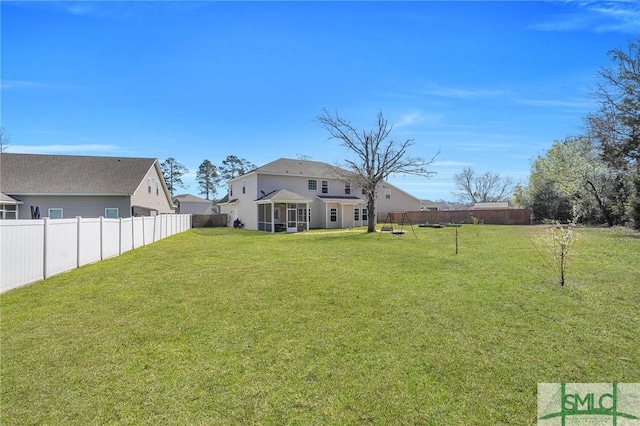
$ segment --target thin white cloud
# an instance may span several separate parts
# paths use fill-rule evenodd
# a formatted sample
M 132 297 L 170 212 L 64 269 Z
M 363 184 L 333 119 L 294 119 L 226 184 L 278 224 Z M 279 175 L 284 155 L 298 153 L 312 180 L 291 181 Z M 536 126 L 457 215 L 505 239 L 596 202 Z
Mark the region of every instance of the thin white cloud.
M 595 28 L 597 32 L 621 32 L 635 34 L 640 31 L 640 5 L 635 1 L 632 3 L 624 3 L 626 2 L 598 4 L 590 9 L 604 18 L 610 21 L 598 24 Z
M 17 80 L 2 80 L 0 83 L 0 88 L 3 90 L 32 90 L 43 89 L 66 90 L 81 90 L 86 88 L 78 85 L 49 83 L 35 81 Z
M 440 97 L 464 99 L 473 98 L 492 98 L 506 95 L 508 92 L 504 90 L 500 89 L 476 88 L 447 87 L 434 84 L 429 84 L 420 91 L 421 94 Z
M 116 145 L 106 144 L 72 144 L 68 145 L 56 144 L 50 145 L 12 145 L 9 151 L 14 153 L 37 154 L 76 153 L 99 152 L 105 153 L 122 152 L 124 150 Z
M 603 2 L 582 1 L 578 2 L 566 2 L 561 4 L 574 8 L 550 16 L 546 21 L 533 24 L 528 29 L 542 31 L 559 32 L 585 30 L 589 30 L 600 33 L 605 32 L 618 32 L 636 34 L 640 31 L 640 4 L 636 1 L 611 1 Z
M 436 161 L 430 166 L 437 167 L 463 167 L 468 166 L 471 164 L 467 162 L 451 161 Z
M 593 107 L 593 103 L 589 101 L 585 100 L 567 100 L 545 99 L 519 99 L 515 102 L 524 105 L 540 107 L 558 107 L 567 108 L 588 109 Z
M 415 124 L 436 124 L 440 122 L 442 118 L 442 114 L 425 114 L 416 111 L 403 114 L 393 123 L 394 127 L 397 128 L 408 126 Z

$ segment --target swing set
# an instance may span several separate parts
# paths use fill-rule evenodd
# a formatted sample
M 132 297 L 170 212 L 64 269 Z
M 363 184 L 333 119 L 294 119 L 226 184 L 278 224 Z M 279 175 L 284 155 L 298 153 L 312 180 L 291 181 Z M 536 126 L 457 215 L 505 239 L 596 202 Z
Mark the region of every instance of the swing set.
M 389 212 L 382 226 L 378 240 L 381 237 L 383 232 L 389 232 L 393 236 L 403 236 L 406 232 L 404 228 L 405 224 L 409 225 L 416 239 L 417 239 L 417 235 L 414 230 L 413 225 L 408 216 L 407 212 Z M 398 213 L 402 215 L 399 223 L 395 222 L 400 225 L 399 229 L 393 227 L 394 219 L 394 215 L 398 215 Z

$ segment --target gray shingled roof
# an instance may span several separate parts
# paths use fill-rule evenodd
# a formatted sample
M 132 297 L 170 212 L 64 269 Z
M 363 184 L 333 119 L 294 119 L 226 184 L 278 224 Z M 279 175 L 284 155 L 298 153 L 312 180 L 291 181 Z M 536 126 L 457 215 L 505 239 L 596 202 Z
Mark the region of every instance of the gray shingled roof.
M 313 201 L 301 195 L 284 189 L 273 191 L 254 201 L 262 202 L 266 201 L 289 202 L 308 202 Z
M 193 203 L 207 203 L 211 205 L 212 201 L 189 194 L 179 194 L 181 195 L 176 195 L 173 197 L 174 201 Z
M 25 154 L 3 153 L 0 157 L 0 190 L 7 194 L 96 194 L 129 195 L 134 193 L 157 159 L 151 158 L 108 157 Z
M 13 197 L 11 197 L 3 193 L 0 193 L 0 203 L 5 204 L 23 204 L 22 201 Z
M 323 178 L 332 178 L 344 179 L 350 172 L 335 166 L 326 163 L 314 161 L 293 159 L 281 158 L 254 170 L 255 173 L 267 173 L 297 175 L 299 176 Z
M 342 196 L 338 195 L 337 196 L 331 195 L 317 195 L 317 197 L 321 199 L 334 200 L 353 200 L 366 201 L 354 195 L 346 195 Z

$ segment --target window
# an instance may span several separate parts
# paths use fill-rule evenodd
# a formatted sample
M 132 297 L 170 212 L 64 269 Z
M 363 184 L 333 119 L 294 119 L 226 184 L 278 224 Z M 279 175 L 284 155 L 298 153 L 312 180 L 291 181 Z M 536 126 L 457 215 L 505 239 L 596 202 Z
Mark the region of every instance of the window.
M 391 197 L 391 190 L 387 189 L 385 189 L 385 199 L 390 199 Z
M 151 178 L 148 178 L 147 180 L 148 192 L 150 195 L 152 188 L 152 182 Z
M 105 218 L 118 218 L 119 216 L 119 212 L 118 208 L 105 208 Z
M 246 181 L 244 180 L 242 180 L 242 193 L 245 194 L 246 190 Z
M 362 195 L 366 195 L 365 187 L 364 189 L 363 187 L 361 193 L 362 191 Z
M 330 211 L 330 221 L 332 222 L 336 222 L 337 220 L 337 209 L 335 208 L 331 208 Z
M 156 181 L 156 195 L 159 195 L 159 181 Z
M 308 182 L 308 190 L 313 191 L 317 191 L 317 180 L 313 179 L 309 179 Z
M 345 194 L 350 194 L 351 192 L 350 184 L 349 182 L 345 182 Z
M 229 196 L 232 197 L 233 195 L 233 186 L 231 185 L 229 185 Z
M 360 219 L 359 220 L 360 213 L 359 215 L 359 210 L 360 209 L 356 208 L 354 210 L 354 219 L 355 221 L 359 221 Z
M 48 211 L 48 215 L 50 219 L 62 219 L 63 217 L 63 209 L 61 208 L 49 208 Z
M 305 208 L 298 208 L 297 211 L 298 218 L 298 222 L 302 222 L 305 223 L 307 222 L 307 218 L 306 215 L 307 209 Z
M 368 212 L 367 208 L 362 208 L 362 220 L 364 221 L 368 221 Z
M 327 194 L 328 192 L 328 181 L 323 180 L 322 183 L 322 187 L 321 191 L 323 194 Z

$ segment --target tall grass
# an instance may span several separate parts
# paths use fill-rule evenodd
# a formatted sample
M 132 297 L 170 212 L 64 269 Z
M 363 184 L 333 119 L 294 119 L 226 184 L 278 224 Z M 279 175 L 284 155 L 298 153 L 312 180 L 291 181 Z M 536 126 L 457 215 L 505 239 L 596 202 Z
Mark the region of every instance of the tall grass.
M 0 296 L 1 332 L 1 424 L 465 424 L 535 424 L 537 382 L 640 382 L 640 279 L 638 234 L 599 229 L 583 230 L 562 288 L 529 240 L 543 232 L 541 228 L 471 225 L 459 228 L 459 254 L 455 255 L 455 229 L 416 228 L 417 240 L 411 233 L 400 236 L 367 234 L 358 230 L 342 233 L 267 234 L 237 229 L 198 229 Z

